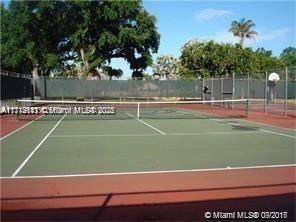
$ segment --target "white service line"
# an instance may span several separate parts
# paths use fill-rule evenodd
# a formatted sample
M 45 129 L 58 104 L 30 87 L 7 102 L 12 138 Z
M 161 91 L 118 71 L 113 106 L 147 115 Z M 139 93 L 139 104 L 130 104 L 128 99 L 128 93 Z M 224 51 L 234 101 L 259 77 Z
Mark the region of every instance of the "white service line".
M 44 116 L 43 114 L 42 116 L 40 116 L 37 118 L 24 125 L 12 132 L 0 138 L 0 142 L 3 138 L 4 139 L 15 133 L 20 130 L 31 124 L 37 120 Z
M 55 125 L 50 131 L 42 140 L 34 149 L 22 163 L 15 171 L 12 175 L 11 177 L 15 177 L 20 171 L 29 160 L 39 148 L 50 135 L 60 123 L 65 117 L 66 115 L 65 113 L 64 115 Z
M 160 134 L 84 134 L 86 135 L 80 134 L 73 134 L 71 135 L 67 134 L 69 135 L 65 134 L 67 135 L 52 135 L 49 137 L 54 138 L 70 138 L 91 137 L 136 137 L 153 136 L 163 136 Z
M 155 130 L 163 135 L 165 135 L 167 134 L 162 131 L 154 127 L 142 120 L 126 112 L 123 112 L 129 116 L 134 118 L 144 124 Z
M 78 174 L 58 175 L 54 175 L 34 176 L 27 176 L 7 177 L 1 177 L 1 179 L 26 179 L 33 178 L 37 179 L 46 178 L 61 178 L 76 177 L 80 177 L 101 176 L 111 176 L 128 175 L 132 175 L 153 174 L 174 173 L 179 173 L 200 172 L 221 171 L 245 170 L 252 169 L 260 169 L 273 168 L 292 167 L 296 167 L 296 164 L 282 164 L 280 165 L 275 165 L 255 166 L 235 167 L 228 168 L 229 166 L 228 167 L 220 168 L 197 169 L 192 169 L 174 170 L 170 170 L 150 171 L 140 171 L 128 172 L 108 173 L 103 173 L 83 174 Z
M 162 136 L 162 134 L 84 134 L 86 135 L 80 134 L 67 134 L 63 135 L 52 135 L 49 137 L 54 138 L 74 138 L 93 137 L 145 137 Z M 231 131 L 227 132 L 200 132 L 178 133 L 164 134 L 167 136 L 183 136 L 202 135 L 223 135 L 242 134 L 255 134 L 266 133 L 266 132 L 255 130 L 254 131 L 240 132 L 235 132 Z
M 291 135 L 279 133 L 277 132 L 271 131 L 260 129 L 259 130 L 263 132 L 279 135 L 282 136 L 296 139 L 296 137 Z

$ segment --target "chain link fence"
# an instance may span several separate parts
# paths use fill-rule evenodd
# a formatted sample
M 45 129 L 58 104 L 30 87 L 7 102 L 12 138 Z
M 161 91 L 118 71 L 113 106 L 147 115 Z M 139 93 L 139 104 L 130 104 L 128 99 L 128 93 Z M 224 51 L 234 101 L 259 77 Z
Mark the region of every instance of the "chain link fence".
M 264 73 L 244 74 L 234 74 L 230 76 L 219 78 L 199 79 L 190 81 L 180 80 L 112 80 L 86 79 L 77 79 L 42 77 L 33 80 L 26 75 L 1 71 L 1 101 L 8 99 L 17 99 L 27 97 L 31 97 L 47 99 L 57 99 L 57 100 L 82 98 L 86 100 L 188 100 L 210 100 L 249 99 L 250 107 L 250 111 L 263 112 L 266 114 L 272 114 L 296 117 L 296 67 L 287 67 L 289 68 L 270 70 Z M 279 77 L 279 81 L 270 81 L 268 76 L 272 73 L 276 73 Z
M 33 94 L 32 81 L 31 77 L 27 75 L 11 72 L 0 70 L 1 82 L 1 102 L 8 101 L 6 100 L 11 100 L 23 98 L 32 98 Z
M 202 80 L 190 81 L 155 80 L 102 80 L 70 79 L 58 79 L 41 77 L 41 78 L 35 80 L 35 96 L 43 98 L 66 99 L 81 97 L 97 100 L 110 99 L 171 99 L 175 98 L 184 99 L 202 99 Z
M 249 99 L 250 105 L 250 111 L 264 112 L 266 114 L 282 115 L 287 116 L 296 117 L 296 82 L 295 78 L 296 74 L 296 67 L 288 67 L 290 68 L 270 70 L 264 73 L 257 73 L 250 75 L 247 74 L 243 75 L 234 74 L 230 77 L 226 78 L 213 78 L 204 80 L 205 85 L 209 90 L 204 97 L 205 100 L 234 99 Z M 270 81 L 269 78 L 271 73 L 276 73 L 279 77 L 279 81 Z

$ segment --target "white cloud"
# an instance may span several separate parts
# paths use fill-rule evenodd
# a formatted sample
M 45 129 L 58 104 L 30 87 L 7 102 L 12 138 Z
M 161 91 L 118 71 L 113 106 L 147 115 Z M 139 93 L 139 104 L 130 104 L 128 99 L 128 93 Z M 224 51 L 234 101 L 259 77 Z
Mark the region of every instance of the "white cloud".
M 218 32 L 210 36 L 205 36 L 199 37 L 199 39 L 206 40 L 206 41 L 213 40 L 220 43 L 222 42 L 223 43 L 236 43 L 238 42 L 238 38 L 237 38 L 231 33 L 226 30 L 224 31 Z
M 230 11 L 217 9 L 206 9 L 198 12 L 195 16 L 196 20 L 200 22 L 203 21 L 208 21 L 208 20 L 220 17 L 224 17 L 234 14 Z
M 286 35 L 295 31 L 295 28 L 281 28 L 283 29 L 279 29 L 273 30 L 269 32 L 265 32 L 263 33 L 259 32 L 257 38 L 255 40 L 256 42 L 269 41 L 280 38 Z

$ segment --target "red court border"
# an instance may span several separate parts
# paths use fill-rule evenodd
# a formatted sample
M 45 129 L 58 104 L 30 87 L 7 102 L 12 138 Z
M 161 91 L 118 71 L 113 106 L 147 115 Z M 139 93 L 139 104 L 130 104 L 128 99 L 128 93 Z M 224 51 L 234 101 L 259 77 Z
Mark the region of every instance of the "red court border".
M 222 211 L 247 211 L 286 210 L 290 219 L 295 219 L 294 209 L 295 205 L 296 183 L 296 165 L 287 167 L 274 167 L 246 169 L 233 169 L 193 172 L 122 175 L 90 176 L 78 177 L 36 178 L 1 178 L 2 193 L 1 202 L 2 219 L 44 219 L 107 220 L 143 220 L 147 219 L 166 220 L 192 219 L 197 220 L 204 220 L 204 212 L 217 210 Z

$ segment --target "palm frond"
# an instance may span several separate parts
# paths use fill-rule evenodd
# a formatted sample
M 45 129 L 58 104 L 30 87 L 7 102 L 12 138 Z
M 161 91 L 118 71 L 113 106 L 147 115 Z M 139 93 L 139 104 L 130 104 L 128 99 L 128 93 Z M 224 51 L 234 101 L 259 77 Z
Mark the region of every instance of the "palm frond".
M 251 28 L 255 26 L 255 24 L 252 20 L 248 19 L 242 18 L 238 21 L 233 21 L 231 24 L 231 28 L 230 26 L 229 31 L 233 33 L 233 35 L 239 37 L 240 39 L 240 44 L 242 45 L 244 41 L 245 38 L 254 38 L 255 35 L 257 35 L 257 32 L 251 29 Z

